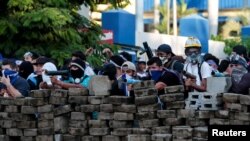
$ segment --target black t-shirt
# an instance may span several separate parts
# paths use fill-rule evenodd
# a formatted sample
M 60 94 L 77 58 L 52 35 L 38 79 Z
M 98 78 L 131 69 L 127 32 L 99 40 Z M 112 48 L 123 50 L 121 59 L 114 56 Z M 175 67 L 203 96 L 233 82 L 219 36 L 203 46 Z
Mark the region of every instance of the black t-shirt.
M 20 77 L 18 77 L 16 81 L 13 83 L 13 87 L 19 91 L 24 97 L 27 97 L 29 93 L 30 89 L 30 87 L 28 83 L 24 78 Z
M 162 82 L 166 84 L 168 86 L 181 85 L 180 79 L 176 73 L 170 70 L 164 69 L 162 74 L 160 78 L 157 82 Z
M 247 94 L 249 93 L 250 83 L 249 84 L 250 76 L 250 72 L 249 72 L 245 74 L 244 74 L 239 82 L 240 83 L 235 83 L 233 80 L 232 83 L 233 81 L 232 86 L 231 88 L 233 89 L 231 91 L 235 93 L 243 94 Z

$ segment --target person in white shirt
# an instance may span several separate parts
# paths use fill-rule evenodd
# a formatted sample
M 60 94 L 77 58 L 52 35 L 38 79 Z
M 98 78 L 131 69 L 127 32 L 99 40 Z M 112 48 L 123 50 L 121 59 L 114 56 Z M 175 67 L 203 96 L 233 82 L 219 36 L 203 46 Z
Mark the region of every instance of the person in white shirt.
M 201 53 L 201 44 L 199 40 L 197 38 L 193 37 L 189 37 L 186 42 L 185 45 L 185 53 L 187 57 L 184 66 L 184 72 L 190 73 L 191 74 L 195 76 L 197 78 L 191 78 L 184 75 L 185 85 L 187 91 L 198 91 L 203 92 L 207 91 L 207 78 L 212 76 L 211 75 L 212 70 L 208 63 L 204 61 L 203 60 Z

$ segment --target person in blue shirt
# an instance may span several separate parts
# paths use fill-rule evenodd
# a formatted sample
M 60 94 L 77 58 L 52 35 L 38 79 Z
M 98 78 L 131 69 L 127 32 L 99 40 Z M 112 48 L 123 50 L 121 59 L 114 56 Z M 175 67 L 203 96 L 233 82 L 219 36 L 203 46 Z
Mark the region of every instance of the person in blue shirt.
M 57 79 L 56 77 L 52 76 L 51 79 L 52 84 L 55 85 L 59 86 L 59 87 L 64 89 L 75 88 L 88 88 L 90 80 L 90 76 L 84 74 L 85 69 L 86 67 L 85 62 L 84 62 L 80 59 L 77 58 L 77 59 L 71 61 L 69 67 L 69 76 L 67 80 L 63 80 L 63 81 Z

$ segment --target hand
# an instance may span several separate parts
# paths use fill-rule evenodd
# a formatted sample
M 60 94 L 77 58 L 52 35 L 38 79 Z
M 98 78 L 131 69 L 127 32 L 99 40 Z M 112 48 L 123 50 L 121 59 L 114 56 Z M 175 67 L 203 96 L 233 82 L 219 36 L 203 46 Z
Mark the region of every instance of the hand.
M 93 53 L 94 49 L 91 47 L 92 48 L 88 48 L 85 52 L 85 55 L 88 56 L 89 56 Z
M 189 87 L 194 85 L 195 83 L 195 79 L 191 79 L 189 78 L 185 80 L 185 86 L 188 86 Z
M 155 85 L 155 87 L 157 90 L 161 90 L 165 88 L 167 85 L 165 83 L 161 82 L 157 82 Z
M 5 77 L 5 75 L 3 75 L 1 79 L 1 82 L 5 84 L 6 86 L 10 86 L 11 85 L 9 76 Z
M 49 79 L 51 79 L 51 83 L 54 84 L 58 84 L 59 82 L 59 81 L 56 76 L 53 76 Z

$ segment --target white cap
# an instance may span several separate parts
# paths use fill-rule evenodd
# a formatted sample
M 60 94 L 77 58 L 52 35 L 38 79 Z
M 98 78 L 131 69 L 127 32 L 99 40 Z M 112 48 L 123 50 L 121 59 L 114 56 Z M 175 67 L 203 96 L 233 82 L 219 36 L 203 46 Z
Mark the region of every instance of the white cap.
M 121 67 L 123 68 L 128 67 L 126 68 L 132 70 L 136 71 L 136 67 L 135 66 L 132 62 L 128 61 L 127 61 L 123 63 Z

